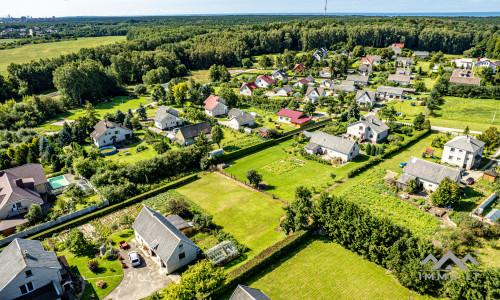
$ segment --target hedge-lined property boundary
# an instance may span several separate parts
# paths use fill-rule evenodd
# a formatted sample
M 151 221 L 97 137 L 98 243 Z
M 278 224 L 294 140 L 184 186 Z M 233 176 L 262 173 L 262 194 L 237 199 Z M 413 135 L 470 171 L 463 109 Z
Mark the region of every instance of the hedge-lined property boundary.
M 254 276 L 271 264 L 277 262 L 284 254 L 289 252 L 298 245 L 303 243 L 310 235 L 310 231 L 300 231 L 288 236 L 283 240 L 264 250 L 252 259 L 240 267 L 229 273 L 228 278 L 225 285 L 219 289 L 213 292 L 210 296 L 213 299 L 218 299 L 226 293 L 235 289 L 237 285 Z
M 91 220 L 111 213 L 117 210 L 134 204 L 139 202 L 143 200 L 157 195 L 162 192 L 169 190 L 193 181 L 197 179 L 199 175 L 195 174 L 177 180 L 169 183 L 163 186 L 128 199 L 122 202 L 114 204 L 100 210 L 93 212 L 51 228 L 31 236 L 27 239 L 40 239 L 51 236 L 55 233 L 78 226 Z
M 359 165 L 353 169 L 348 172 L 347 177 L 350 178 L 371 166 L 380 163 L 385 158 L 402 150 L 419 140 L 421 138 L 430 133 L 431 131 L 429 128 L 413 136 L 409 139 L 404 140 L 399 147 L 390 150 L 378 156 L 370 158 L 369 160 Z

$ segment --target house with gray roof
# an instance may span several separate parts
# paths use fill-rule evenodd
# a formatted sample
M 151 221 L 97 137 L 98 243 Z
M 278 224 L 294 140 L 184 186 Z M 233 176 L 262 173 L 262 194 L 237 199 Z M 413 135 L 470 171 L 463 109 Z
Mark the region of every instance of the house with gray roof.
M 99 148 L 107 146 L 114 145 L 121 143 L 132 138 L 133 136 L 133 130 L 125 127 L 120 124 L 103 119 L 94 126 L 94 131 L 90 135 L 91 138 L 94 144 Z
M 359 106 L 371 106 L 375 105 L 376 101 L 376 96 L 375 92 L 372 91 L 358 90 L 355 97 L 355 101 L 357 102 Z
M 205 121 L 203 122 L 189 125 L 174 129 L 175 135 L 175 141 L 184 146 L 190 145 L 194 143 L 195 139 L 203 132 L 207 136 L 211 134 L 211 126 L 209 121 Z
M 276 70 L 271 73 L 271 77 L 275 80 L 284 80 L 288 79 L 288 75 L 284 70 L 278 69 L 280 70 Z
M 373 66 L 370 64 L 362 64 L 358 67 L 358 71 L 357 69 L 359 75 L 369 75 L 373 74 Z
M 238 286 L 233 293 L 229 300 L 272 300 L 268 296 L 261 291 L 250 287 L 239 284 Z
M 162 130 L 169 128 L 173 128 L 182 125 L 183 121 L 178 116 L 178 111 L 172 108 L 165 106 L 160 106 L 155 115 L 154 120 L 155 127 Z
M 154 262 L 160 266 L 160 272 L 165 272 L 169 274 L 188 264 L 196 259 L 200 249 L 185 235 L 165 217 L 161 214 L 147 207 L 143 208 L 135 220 L 132 226 L 137 244 L 144 248 Z
M 387 83 L 388 82 L 393 82 L 402 85 L 407 85 L 411 84 L 411 77 L 408 75 L 404 75 L 390 74 L 388 77 Z
M 361 141 L 368 141 L 372 143 L 379 143 L 383 142 L 387 138 L 389 131 L 389 127 L 379 119 L 375 116 L 371 115 L 369 116 L 361 116 L 360 120 L 347 126 L 347 132 L 348 134 L 357 138 Z
M 486 143 L 467 135 L 462 136 L 458 136 L 447 142 L 444 146 L 441 162 L 451 165 L 466 169 L 476 168 L 480 164 L 485 144 Z
M 316 131 L 311 138 L 309 143 L 305 147 L 306 152 L 310 154 L 317 154 L 326 156 L 330 158 L 340 158 L 344 162 L 350 161 L 356 157 L 359 153 L 359 146 L 353 141 L 325 133 L 321 131 Z
M 241 127 L 250 127 L 254 126 L 255 122 L 255 119 L 253 115 L 248 113 L 244 113 L 244 114 L 237 116 L 233 118 L 229 121 L 229 127 L 235 130 L 237 130 Z
M 409 68 L 398 68 L 397 67 L 395 75 L 396 74 L 397 75 L 402 75 L 411 76 L 411 69 Z
M 396 62 L 397 62 L 397 66 L 406 67 L 410 66 L 414 64 L 414 60 L 413 57 L 397 57 Z
M 415 94 L 416 90 L 412 88 L 396 87 L 383 86 L 379 86 L 376 91 L 377 95 L 381 98 L 388 99 L 400 99 L 410 94 Z
M 64 285 L 71 284 L 71 279 L 62 279 L 66 271 L 57 258 L 55 253 L 50 251 L 45 251 L 40 241 L 15 238 L 0 254 L 0 299 L 62 299 Z
M 332 80 L 330 79 L 326 79 L 324 80 L 319 83 L 320 85 L 320 87 L 322 87 L 326 89 L 332 89 L 334 85 Z
M 357 89 L 357 87 L 355 86 L 353 81 L 349 81 L 345 80 L 340 83 L 342 84 L 334 84 L 332 87 L 333 90 L 344 91 L 347 93 L 351 93 L 356 91 Z
M 228 113 L 228 119 L 231 119 L 244 114 L 246 113 L 242 110 L 236 108 L 232 108 Z
M 441 181 L 446 177 L 459 184 L 461 180 L 461 174 L 460 170 L 449 167 L 411 156 L 403 170 L 403 174 L 398 178 L 397 183 L 398 187 L 404 189 L 408 180 L 411 179 L 415 179 L 418 186 L 430 191 L 435 191 L 438 187 Z
M 11 222 L 10 218 L 15 218 L 24 213 L 28 212 L 30 206 L 34 204 L 44 205 L 42 196 L 49 191 L 48 181 L 44 172 L 42 165 L 38 164 L 27 164 L 25 165 L 0 171 L 0 231 L 5 235 L 12 234 L 15 229 L 15 226 L 26 221 L 23 218 L 15 219 L 21 222 Z
M 317 87 L 309 86 L 306 92 L 305 96 L 305 100 L 314 103 L 316 103 L 320 97 L 326 96 L 325 88 L 321 87 Z
M 414 50 L 413 55 L 420 58 L 427 58 L 425 57 L 429 56 L 429 52 L 427 51 L 415 51 Z
M 361 85 L 368 85 L 369 80 L 369 76 L 365 75 L 347 75 L 346 81 L 352 81 L 356 84 Z

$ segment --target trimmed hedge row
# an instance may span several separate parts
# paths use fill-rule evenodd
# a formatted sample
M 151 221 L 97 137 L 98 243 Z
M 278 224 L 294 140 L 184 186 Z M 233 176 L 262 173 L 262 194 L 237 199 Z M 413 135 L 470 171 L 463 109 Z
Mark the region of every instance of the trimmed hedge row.
M 229 273 L 226 284 L 219 289 L 213 292 L 210 296 L 213 299 L 219 299 L 226 293 L 233 290 L 241 283 L 255 275 L 271 264 L 277 262 L 282 255 L 291 251 L 306 240 L 310 235 L 310 231 L 301 231 L 286 237 L 285 239 L 262 251 L 255 257 L 240 267 Z
M 131 198 L 122 202 L 115 204 L 109 206 L 100 210 L 85 215 L 67 222 L 58 226 L 56 226 L 41 232 L 30 237 L 27 239 L 40 239 L 52 236 L 55 233 L 78 226 L 98 217 L 100 217 L 111 213 L 117 210 L 134 204 L 148 198 L 155 196 L 160 193 L 198 179 L 198 175 L 193 175 L 174 181 L 156 189 L 152 190 Z
M 353 176 L 371 166 L 377 164 L 382 161 L 382 159 L 399 151 L 405 148 L 418 140 L 429 133 L 431 129 L 427 129 L 418 133 L 411 138 L 410 139 L 406 139 L 401 143 L 399 147 L 394 148 L 378 156 L 370 158 L 369 160 L 364 163 L 359 165 L 347 173 L 347 177 L 349 178 Z
M 50 178 L 66 174 L 67 173 L 69 172 L 66 171 L 61 171 L 57 172 L 49 174 L 46 175 L 47 178 Z
M 275 144 L 275 139 L 271 139 L 245 148 L 240 149 L 230 153 L 222 155 L 216 157 L 216 162 L 229 161 L 239 157 L 250 153 L 267 147 Z

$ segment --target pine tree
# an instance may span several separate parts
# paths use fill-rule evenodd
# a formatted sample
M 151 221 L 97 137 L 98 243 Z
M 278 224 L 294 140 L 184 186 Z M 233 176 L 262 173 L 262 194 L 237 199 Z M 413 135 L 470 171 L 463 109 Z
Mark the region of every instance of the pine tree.
M 27 159 L 27 163 L 38 163 L 38 159 L 36 155 L 32 149 L 29 149 Z
M 372 148 L 371 144 L 367 144 L 366 147 L 365 152 L 367 155 L 371 155 L 371 150 Z
M 127 110 L 127 114 L 126 114 L 131 120 L 134 116 L 132 110 L 130 108 Z
M 84 144 L 85 142 L 86 136 L 84 131 L 76 124 L 75 124 L 72 129 L 71 131 L 72 135 L 72 140 L 77 143 L 80 144 Z
M 221 128 L 220 125 L 216 124 L 213 128 L 211 133 L 211 137 L 212 139 L 218 146 L 220 149 L 220 143 L 223 139 L 224 137 L 224 133 Z
M 128 117 L 130 116 L 126 116 L 124 122 L 123 121 L 123 126 L 132 130 L 133 130 L 133 125 L 130 118 Z
M 140 104 L 138 109 L 136 111 L 137 114 L 139 119 L 143 120 L 147 119 L 147 116 L 145 108 Z
M 124 119 L 125 119 L 125 115 L 118 109 L 115 113 L 115 121 L 118 123 L 123 123 Z
M 43 155 L 45 152 L 47 148 L 48 144 L 50 144 L 50 142 L 42 135 L 40 139 L 39 146 L 39 151 L 40 155 Z
M 64 128 L 59 131 L 57 139 L 57 142 L 60 147 L 63 147 L 68 145 L 72 142 L 72 138 L 70 133 L 65 129 Z

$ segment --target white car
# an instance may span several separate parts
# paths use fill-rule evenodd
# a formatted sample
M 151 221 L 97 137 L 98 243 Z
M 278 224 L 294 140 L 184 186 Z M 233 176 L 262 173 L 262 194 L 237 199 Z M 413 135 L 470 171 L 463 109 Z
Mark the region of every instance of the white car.
M 129 252 L 128 254 L 130 262 L 133 267 L 138 266 L 139 266 L 141 262 L 140 263 L 140 258 L 137 252 L 135 251 L 131 251 L 133 252 Z

